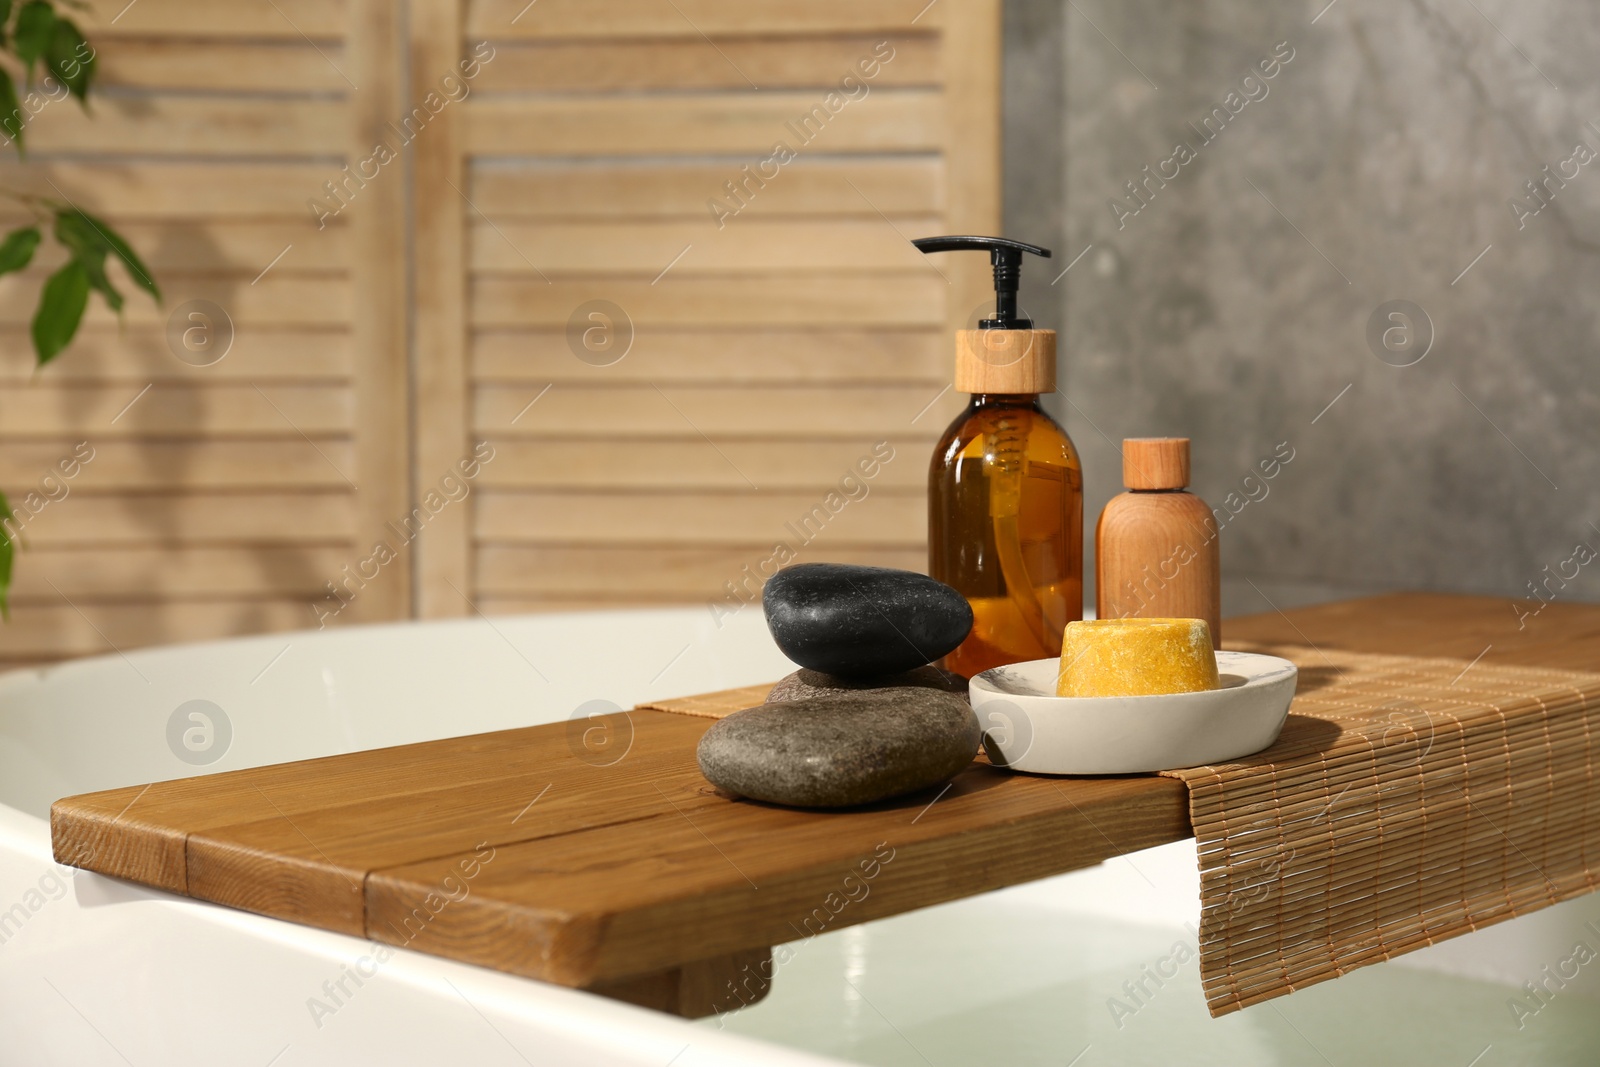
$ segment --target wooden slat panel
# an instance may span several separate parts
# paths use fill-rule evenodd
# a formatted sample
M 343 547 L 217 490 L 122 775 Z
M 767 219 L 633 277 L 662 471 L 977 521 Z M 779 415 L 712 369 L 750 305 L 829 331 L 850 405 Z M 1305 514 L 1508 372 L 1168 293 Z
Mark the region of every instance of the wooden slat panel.
M 167 302 L 162 307 L 138 293 L 117 266 L 111 272 L 127 298 L 121 320 L 132 327 L 164 326 L 170 311 L 191 299 L 209 299 L 226 310 L 237 327 L 302 325 L 334 327 L 347 325 L 351 316 L 351 286 L 342 277 L 312 278 L 271 274 L 252 285 L 247 281 L 206 276 L 166 274 L 159 279 Z M 32 269 L 0 280 L 0 326 L 22 327 L 31 321 L 45 273 Z M 119 320 L 97 296 L 92 296 L 84 320 L 86 326 L 115 329 Z
M 187 162 L 117 161 L 113 164 L 61 162 L 24 164 L 0 160 L 0 181 L 7 189 L 45 198 L 67 200 L 93 212 L 124 219 L 200 219 L 315 218 L 306 205 L 307 198 L 318 194 L 324 182 L 334 179 L 338 167 L 323 163 L 253 162 Z M 0 211 L 17 212 L 15 204 L 0 203 Z
M 496 458 L 484 467 L 477 483 L 483 488 L 618 489 L 750 490 L 746 477 L 764 490 L 814 489 L 835 482 L 855 468 L 858 461 L 873 456 L 869 439 L 827 441 L 722 440 L 714 447 L 701 439 L 575 440 L 569 435 L 536 440 L 495 440 Z M 935 423 L 931 414 L 912 427 L 929 431 L 922 437 L 899 433 L 890 436 L 890 457 L 873 482 L 879 488 L 922 489 L 926 484 L 928 459 L 943 423 Z
M 346 108 L 342 101 L 316 98 L 280 99 L 217 98 L 169 94 L 142 94 L 135 98 L 103 96 L 96 100 L 92 117 L 76 106 L 56 105 L 29 124 L 27 134 L 30 152 L 129 153 L 142 155 L 225 156 L 339 156 L 346 150 Z M 313 196 L 317 189 L 307 189 L 302 196 Z
M 828 543 L 919 548 L 926 536 L 927 506 L 922 492 L 885 492 L 859 476 L 846 484 L 812 492 L 754 493 L 659 493 L 575 492 L 483 493 L 477 503 L 477 532 L 482 541 L 502 543 L 530 542 L 663 545 L 745 545 L 767 541 L 796 544 L 810 537 Z
M 75 490 L 114 491 L 236 489 L 352 489 L 348 475 L 354 471 L 353 453 L 348 441 L 309 441 L 293 436 L 278 439 L 213 441 L 200 448 L 188 441 L 96 441 L 94 461 L 85 465 L 74 484 Z M 73 451 L 71 443 L 8 441 L 0 451 L 0 485 L 23 492 Z
M 365 187 L 350 207 L 354 261 L 360 266 L 351 279 L 350 321 L 354 361 L 356 433 L 354 444 L 356 466 L 358 542 L 368 546 L 390 536 L 387 523 L 410 510 L 413 498 L 410 464 L 411 421 L 409 376 L 407 204 L 403 172 L 391 164 L 387 175 L 381 174 Z M 350 27 L 350 74 L 363 90 L 354 94 L 348 109 L 345 147 L 352 158 L 364 155 L 391 136 L 390 122 L 404 110 L 404 10 L 392 0 L 348 0 Z M 386 579 L 363 590 L 356 618 L 401 619 L 413 613 L 411 566 L 390 567 Z
M 771 327 L 850 326 L 934 326 L 944 321 L 944 281 L 929 268 L 912 274 L 831 275 L 824 277 L 666 277 L 658 283 L 632 278 L 590 282 L 487 277 L 474 280 L 471 293 L 471 320 L 475 326 L 565 326 L 574 309 L 588 300 L 603 298 L 620 305 L 637 326 L 766 326 Z M 0 302 L 0 317 L 9 306 Z
M 9 624 L 0 628 L 0 658 L 33 660 L 66 656 L 106 655 L 145 646 L 221 638 L 235 635 L 314 628 L 316 619 L 305 602 L 281 600 L 242 600 L 215 602 L 155 602 L 131 604 L 82 604 L 81 611 L 58 598 L 54 604 L 23 604 L 14 609 Z M 330 625 L 343 625 L 355 617 L 362 602 L 358 599 Z M 139 684 L 136 676 L 130 671 L 130 684 Z
M 942 50 L 947 98 L 945 163 L 948 201 L 947 234 L 1000 233 L 1002 228 L 1001 149 L 1002 121 L 1000 75 L 1002 59 L 1000 0 L 962 0 L 960 4 L 943 5 L 947 37 L 960 45 Z M 951 332 L 967 327 L 967 315 L 992 294 L 992 273 L 978 256 L 952 256 L 945 267 L 949 282 L 946 329 Z
M 349 492 L 238 493 L 118 494 L 86 493 L 69 485 L 68 497 L 45 504 L 35 516 L 23 506 L 29 491 L 45 493 L 30 483 L 9 480 L 6 486 L 21 523 L 22 536 L 29 549 L 139 545 L 191 546 L 229 544 L 307 545 L 354 542 L 354 502 Z
M 923 269 L 922 256 L 906 239 L 935 234 L 941 225 L 936 217 L 914 217 L 892 226 L 880 218 L 852 220 L 743 220 L 719 229 L 709 216 L 690 221 L 558 223 L 536 222 L 477 223 L 471 230 L 471 265 L 474 272 L 519 274 L 636 273 L 652 279 L 670 263 L 674 277 L 734 271 L 903 271 Z
M 301 433 L 316 436 L 348 433 L 354 426 L 351 391 L 347 387 L 270 384 L 259 388 L 247 385 L 199 386 L 171 383 L 151 387 L 141 398 L 137 390 L 122 386 L 41 384 L 0 390 L 0 438 L 35 437 L 50 434 L 89 436 L 99 440 L 134 436 L 220 438 L 269 434 L 296 437 Z
M 326 41 L 320 48 L 297 38 L 293 41 L 270 42 L 250 39 L 199 45 L 191 41 L 133 38 L 118 40 L 97 51 L 96 86 L 148 89 L 189 89 L 203 91 L 332 92 L 343 93 L 351 88 L 339 72 L 348 68 L 341 45 Z M 881 77 L 902 60 L 899 55 Z
M 649 165 L 608 163 L 531 168 L 481 164 L 473 168 L 471 198 L 478 209 L 499 222 L 518 216 L 562 219 L 679 217 L 713 219 L 706 202 L 724 192 L 724 183 L 741 177 L 740 168 L 751 160 L 738 158 L 716 163 L 652 161 Z M 728 226 L 733 227 L 760 217 L 829 215 L 871 218 L 933 215 L 942 209 L 944 195 L 941 163 L 932 158 L 892 158 L 831 161 L 800 159 L 785 166 Z
M 467 165 L 460 149 L 461 108 L 453 106 L 444 110 L 428 127 L 426 143 L 416 152 L 414 170 L 416 346 L 426 356 L 415 363 L 415 390 L 419 413 L 413 428 L 417 461 L 413 473 L 413 496 L 421 499 L 468 450 L 468 369 L 466 317 L 468 244 L 463 195 Z M 451 508 L 439 513 L 416 556 L 416 611 L 426 618 L 461 616 L 470 610 L 462 596 L 470 587 L 471 509 Z M 412 12 L 410 49 L 413 70 L 448 69 L 460 61 L 463 11 L 461 0 L 434 0 Z
M 474 425 L 479 431 L 498 438 L 568 432 L 598 437 L 719 436 L 794 436 L 801 439 L 905 433 L 913 429 L 911 420 L 926 408 L 924 418 L 941 427 L 958 411 L 965 398 L 921 386 L 812 387 L 808 386 L 672 387 L 627 386 L 610 388 L 575 386 L 553 388 L 520 416 L 533 397 L 526 389 L 482 385 L 475 390 Z
M 945 138 L 941 92 L 922 89 L 879 89 L 831 114 L 820 93 L 791 91 L 559 99 L 476 95 L 465 101 L 463 127 L 464 149 L 472 155 L 619 155 L 718 153 L 771 153 L 776 141 L 783 141 L 796 151 L 857 152 L 936 151 Z
M 677 595 L 690 600 L 724 596 L 724 583 L 738 579 L 746 565 L 753 567 L 772 556 L 773 544 L 760 542 L 741 549 L 562 547 L 524 547 L 484 544 L 479 547 L 477 587 L 493 589 L 502 594 L 586 594 L 592 592 L 640 595 Z M 832 548 L 827 551 L 829 561 L 926 571 L 925 549 Z
M 894 330 L 872 331 L 755 329 L 732 331 L 653 331 L 638 337 L 624 358 L 606 366 L 595 366 L 576 357 L 563 331 L 482 331 L 473 336 L 473 376 L 476 381 L 541 386 L 547 383 L 619 384 L 625 382 L 694 382 L 706 384 L 899 382 L 932 385 L 935 391 L 948 382 L 953 355 L 952 343 L 936 330 Z
M 483 68 L 473 87 L 482 91 L 638 90 L 653 89 L 746 89 L 752 79 L 764 90 L 790 88 L 833 88 L 848 74 L 873 86 L 937 86 L 942 75 L 936 35 L 894 37 L 892 60 L 879 64 L 873 51 L 885 38 L 881 35 L 853 34 L 849 35 L 703 39 L 568 41 L 539 44 L 499 44 L 495 58 Z M 858 64 L 869 59 L 878 67 L 872 79 L 863 79 Z
M 26 331 L 17 327 L 0 329 L 0 383 L 11 385 L 50 381 L 63 382 L 134 383 L 136 389 L 149 382 L 182 381 L 198 382 L 241 381 L 265 383 L 277 380 L 344 382 L 351 374 L 349 334 L 343 331 L 279 330 L 257 327 L 235 336 L 233 346 L 219 362 L 198 367 L 179 360 L 169 348 L 165 331 L 150 327 L 122 329 L 90 326 L 80 331 L 67 355 L 51 364 L 47 375 L 38 375 Z
M 340 273 L 350 267 L 348 227 L 333 224 L 320 232 L 308 212 L 293 220 L 193 223 L 129 223 L 113 215 L 106 219 L 126 238 L 152 272 L 160 276 L 201 272 L 236 275 L 248 283 L 270 267 L 277 276 Z M 66 260 L 66 254 L 55 242 L 42 244 L 33 264 L 38 269 L 53 269 Z
M 197 3 L 191 0 L 89 0 L 93 15 L 82 24 L 88 37 L 149 36 L 201 39 L 245 37 L 302 41 L 307 37 L 325 40 L 340 38 L 346 32 L 348 0 L 230 0 L 226 3 Z
M 218 598 L 265 596 L 280 599 L 299 596 L 309 599 L 323 595 L 323 584 L 340 576 L 340 568 L 360 558 L 353 549 L 328 547 L 262 546 L 243 548 L 217 548 L 188 545 L 178 548 L 119 547 L 114 553 L 71 549 L 37 549 L 26 554 L 27 566 L 19 569 L 12 594 L 15 603 L 57 604 L 64 594 L 80 606 L 92 603 L 189 597 Z
M 939 5 L 924 6 L 921 0 L 810 0 L 806 3 L 729 3 L 724 0 L 678 0 L 667 6 L 648 0 L 543 0 L 530 9 L 524 0 L 474 0 L 468 7 L 467 32 L 472 38 L 493 37 L 548 39 L 626 37 L 699 37 L 703 35 L 813 33 L 930 30 L 943 25 Z

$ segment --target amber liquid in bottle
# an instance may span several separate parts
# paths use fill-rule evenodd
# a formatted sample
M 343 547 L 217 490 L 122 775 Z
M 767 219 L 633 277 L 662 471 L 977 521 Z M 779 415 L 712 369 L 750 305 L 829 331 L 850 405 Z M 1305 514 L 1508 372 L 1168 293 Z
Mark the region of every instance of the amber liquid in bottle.
M 966 677 L 1002 664 L 1059 656 L 1066 622 L 1082 618 L 1082 478 L 1080 460 L 1067 433 L 1041 408 L 1037 395 L 990 395 L 976 395 L 943 435 L 933 457 L 929 476 L 930 574 L 960 591 L 970 602 L 976 619 L 970 636 L 943 661 L 946 668 Z

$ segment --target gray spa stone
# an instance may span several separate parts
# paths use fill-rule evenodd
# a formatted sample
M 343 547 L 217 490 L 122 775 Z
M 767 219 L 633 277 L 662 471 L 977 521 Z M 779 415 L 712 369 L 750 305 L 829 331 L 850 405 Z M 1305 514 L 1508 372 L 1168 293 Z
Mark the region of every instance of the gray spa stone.
M 789 806 L 827 808 L 864 804 L 913 792 L 945 781 L 966 767 L 978 752 L 981 728 L 965 698 L 928 687 L 895 687 L 766 704 L 737 712 L 715 723 L 703 736 L 696 755 L 703 774 L 714 786 L 744 797 Z
M 969 688 L 967 680 L 951 672 L 929 665 L 899 674 L 871 676 L 864 678 L 845 678 L 803 668 L 781 679 L 767 695 L 766 702 L 771 703 L 897 687 L 929 688 L 966 696 Z
M 763 587 L 763 608 L 769 630 L 782 652 L 800 666 L 838 676 L 863 678 L 900 673 L 933 662 L 957 647 L 967 636 L 975 622 L 970 605 L 957 590 L 920 573 L 887 568 L 828 563 L 807 563 L 782 568 Z

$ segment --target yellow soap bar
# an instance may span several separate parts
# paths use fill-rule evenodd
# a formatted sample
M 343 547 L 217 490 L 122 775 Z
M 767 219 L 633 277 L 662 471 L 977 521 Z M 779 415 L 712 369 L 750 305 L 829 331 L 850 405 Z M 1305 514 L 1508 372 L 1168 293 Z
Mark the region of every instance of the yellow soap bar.
M 1218 669 L 1207 622 L 1199 619 L 1157 619 L 1125 618 L 1068 622 L 1064 632 L 1057 695 L 1089 697 L 1151 695 L 1219 689 Z

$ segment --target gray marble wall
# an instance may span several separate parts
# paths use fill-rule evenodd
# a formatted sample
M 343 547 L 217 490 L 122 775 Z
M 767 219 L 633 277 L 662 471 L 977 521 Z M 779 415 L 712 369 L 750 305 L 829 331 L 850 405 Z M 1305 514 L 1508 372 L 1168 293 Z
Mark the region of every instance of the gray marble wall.
M 1419 588 L 1527 597 L 1531 581 L 1559 599 L 1600 600 L 1600 505 L 1600 394 L 1596 302 L 1600 262 L 1600 8 L 1573 0 L 1344 0 L 1281 4 L 1249 0 L 1007 0 L 1005 231 L 1058 250 L 1028 281 L 1022 301 L 1040 324 L 1061 330 L 1064 387 L 1053 403 L 1085 457 L 1089 523 L 1121 482 L 1116 440 L 1133 435 L 1188 435 L 1195 441 L 1196 490 L 1214 505 L 1244 502 L 1223 530 L 1226 611 L 1258 611 L 1373 590 Z M 1271 481 L 1245 479 L 1284 442 L 1295 457 Z

